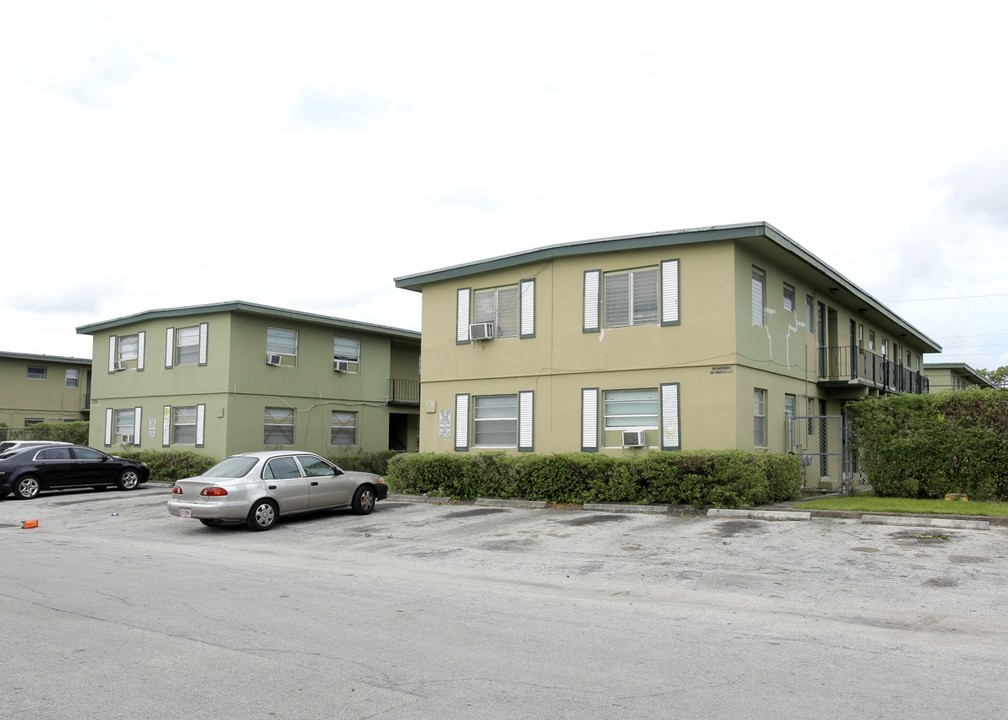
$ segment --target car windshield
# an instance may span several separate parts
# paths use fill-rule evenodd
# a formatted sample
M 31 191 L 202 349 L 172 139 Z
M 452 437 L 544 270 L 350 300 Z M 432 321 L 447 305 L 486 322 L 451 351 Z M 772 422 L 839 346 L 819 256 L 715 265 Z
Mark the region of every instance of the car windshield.
M 202 474 L 205 477 L 215 477 L 236 478 L 243 477 L 249 473 L 258 462 L 257 458 L 242 456 L 233 456 L 222 461 Z
M 16 445 L 16 441 L 4 441 L 0 443 L 0 453 L 4 452 L 12 448 Z

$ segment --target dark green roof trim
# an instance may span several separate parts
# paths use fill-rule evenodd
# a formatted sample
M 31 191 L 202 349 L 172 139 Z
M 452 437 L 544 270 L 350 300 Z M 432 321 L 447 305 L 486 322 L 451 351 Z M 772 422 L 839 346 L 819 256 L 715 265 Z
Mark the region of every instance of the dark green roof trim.
M 750 223 L 677 230 L 605 238 L 546 246 L 531 250 L 396 278 L 396 287 L 420 292 L 425 285 L 528 264 L 582 255 L 644 249 L 662 248 L 701 243 L 766 238 L 810 267 L 828 277 L 833 286 L 843 289 L 896 325 L 906 330 L 927 347 L 928 352 L 941 352 L 940 346 L 837 271 L 767 222 Z
M 78 334 L 90 335 L 130 324 L 152 320 L 221 313 L 235 313 L 328 326 L 340 330 L 350 330 L 401 339 L 419 342 L 420 332 L 299 311 L 268 306 L 241 301 L 232 301 L 212 304 L 150 310 L 106 321 L 80 326 L 75 329 Z
M 93 361 L 89 358 L 79 358 L 64 356 L 60 356 L 41 354 L 32 354 L 0 351 L 0 358 L 31 361 L 61 363 L 91 367 Z

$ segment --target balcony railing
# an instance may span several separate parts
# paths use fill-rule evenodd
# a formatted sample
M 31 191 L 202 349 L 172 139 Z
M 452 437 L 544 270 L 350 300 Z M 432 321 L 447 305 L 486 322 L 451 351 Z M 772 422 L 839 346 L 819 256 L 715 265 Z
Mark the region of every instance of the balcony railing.
M 820 382 L 841 382 L 857 384 L 873 387 L 886 392 L 919 394 L 928 392 L 928 378 L 884 357 L 857 347 L 819 348 L 818 377 Z
M 388 404 L 419 406 L 420 400 L 420 381 L 414 380 L 391 378 L 389 381 L 389 387 Z

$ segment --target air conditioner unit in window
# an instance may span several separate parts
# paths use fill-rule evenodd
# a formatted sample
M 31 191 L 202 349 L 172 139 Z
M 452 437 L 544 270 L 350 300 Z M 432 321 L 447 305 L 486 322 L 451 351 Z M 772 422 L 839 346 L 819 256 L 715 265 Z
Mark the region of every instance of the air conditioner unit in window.
M 350 361 L 344 360 L 334 359 L 333 366 L 334 371 L 340 373 L 345 373 L 349 372 L 350 366 Z
M 485 322 L 483 323 L 477 323 L 469 325 L 469 336 L 472 341 L 492 340 L 494 337 L 494 324 L 491 322 Z
M 266 364 L 274 366 L 278 366 L 281 365 L 282 355 L 278 353 L 267 353 Z
M 644 447 L 646 443 L 644 430 L 624 430 L 622 433 L 622 445 L 625 447 Z
M 119 372 L 117 371 L 122 371 L 127 369 L 127 365 L 126 361 L 122 360 L 114 361 L 114 371 Z
M 120 444 L 128 446 L 133 444 L 134 440 L 134 436 L 130 434 L 122 434 L 120 437 Z

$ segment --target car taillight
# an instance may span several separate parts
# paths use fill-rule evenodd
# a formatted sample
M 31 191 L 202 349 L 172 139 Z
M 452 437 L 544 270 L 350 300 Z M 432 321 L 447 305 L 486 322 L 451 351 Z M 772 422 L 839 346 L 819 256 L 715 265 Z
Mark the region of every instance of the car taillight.
M 171 491 L 173 495 L 182 495 L 183 491 L 181 487 L 177 485 L 173 485 L 172 489 Z
M 228 491 L 224 488 L 220 487 L 209 487 L 202 489 L 199 495 L 209 497 L 219 497 L 228 495 Z

